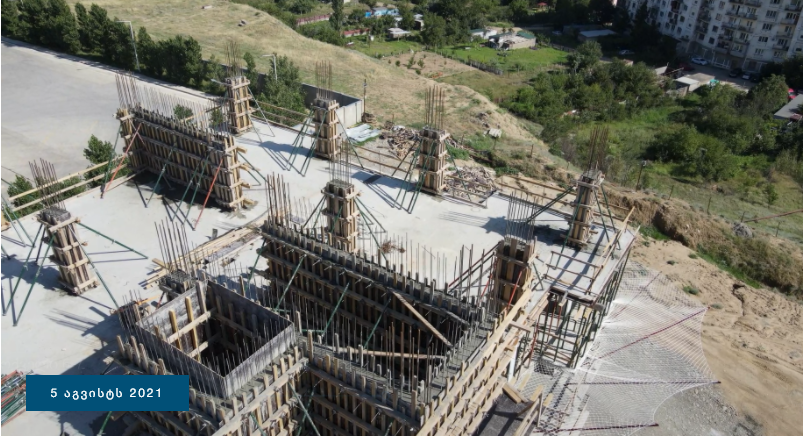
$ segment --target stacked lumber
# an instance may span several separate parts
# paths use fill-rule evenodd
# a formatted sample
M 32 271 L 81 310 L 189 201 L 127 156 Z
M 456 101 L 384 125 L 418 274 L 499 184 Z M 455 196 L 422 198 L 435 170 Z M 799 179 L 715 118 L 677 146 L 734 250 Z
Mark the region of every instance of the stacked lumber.
M 188 253 L 180 257 L 174 262 L 178 265 L 184 265 L 185 261 L 193 269 L 198 269 L 203 265 L 213 260 L 223 257 L 224 254 L 230 256 L 242 249 L 249 243 L 257 238 L 259 234 L 257 230 L 248 227 L 234 229 L 216 238 L 196 247 Z M 144 280 L 142 287 L 146 289 L 155 286 L 159 280 L 169 274 L 170 270 L 168 264 L 159 259 L 154 258 L 152 261 L 159 266 L 149 277 Z
M 3 425 L 25 412 L 26 408 L 26 379 L 25 374 L 18 371 L 2 376 L 2 423 Z

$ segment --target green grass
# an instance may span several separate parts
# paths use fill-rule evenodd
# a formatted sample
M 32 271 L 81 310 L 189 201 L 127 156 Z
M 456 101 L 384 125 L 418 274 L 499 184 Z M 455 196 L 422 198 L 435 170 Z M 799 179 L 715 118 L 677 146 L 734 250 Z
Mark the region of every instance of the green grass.
M 438 79 L 438 82 L 466 86 L 486 96 L 491 100 L 504 100 L 512 97 L 516 94 L 518 89 L 527 85 L 529 79 L 533 76 L 533 72 L 526 71 L 522 72 L 513 72 L 501 76 L 477 70 L 473 70 L 442 77 Z
M 417 41 L 413 39 L 386 41 L 380 41 L 377 39 L 368 44 L 366 36 L 360 36 L 346 39 L 350 42 L 356 43 L 348 48 L 356 50 L 373 57 L 389 56 L 397 54 L 401 52 L 408 53 L 412 50 L 419 53 L 424 47 Z
M 459 159 L 466 160 L 470 158 L 470 155 L 468 151 L 464 149 L 452 148 L 454 147 L 447 146 L 447 149 L 450 155 L 455 159 Z
M 442 50 L 451 57 L 467 61 L 471 60 L 481 62 L 487 64 L 497 64 L 499 68 L 505 71 L 515 72 L 519 70 L 535 70 L 541 67 L 549 66 L 561 63 L 565 61 L 568 54 L 569 53 L 550 48 L 539 48 L 538 50 L 524 49 L 519 49 L 507 51 L 498 51 L 494 49 L 475 45 L 476 46 L 457 46 L 453 48 Z
M 702 247 L 698 247 L 698 255 L 703 259 L 710 263 L 714 264 L 722 270 L 729 273 L 734 277 L 755 288 L 759 288 L 761 284 L 752 278 L 742 270 L 729 264 L 722 258 L 718 257 L 714 254 L 709 252 Z
M 698 295 L 700 291 L 699 290 L 698 288 L 688 285 L 683 287 L 683 291 L 689 294 L 694 295 Z

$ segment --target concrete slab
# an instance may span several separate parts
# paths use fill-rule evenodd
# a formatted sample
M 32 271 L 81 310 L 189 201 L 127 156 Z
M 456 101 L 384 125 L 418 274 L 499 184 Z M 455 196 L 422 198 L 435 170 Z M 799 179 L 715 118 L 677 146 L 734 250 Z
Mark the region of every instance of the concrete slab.
M 25 239 L 10 229 L 3 233 L 2 247 L 13 257 L 2 261 L 2 301 L 8 312 L 2 319 L 2 373 L 19 370 L 41 374 L 99 374 L 106 366 L 103 359 L 116 347 L 114 339 L 120 330 L 115 316 L 109 316 L 114 304 L 103 287 L 78 296 L 70 296 L 56 288 L 57 269 L 50 260 L 43 261 L 41 276 L 32 286 L 35 268 L 26 272 L 12 303 L 9 298 L 30 248 L 22 243 Z M 118 124 L 111 116 L 117 104 L 113 71 L 30 49 L 6 45 L 5 39 L 1 54 L 12 63 L 3 65 L 4 83 L 7 75 L 31 88 L 3 95 L 3 140 L 8 130 L 49 159 L 65 138 L 71 139 L 70 152 L 65 152 L 58 172 L 85 167 L 80 151 L 87 136 L 101 126 L 111 140 Z M 398 209 L 392 204 L 402 182 L 352 168 L 352 176 L 366 206 L 391 234 L 410 238 L 421 258 L 405 268 L 431 278 L 435 275 L 434 260 L 445 259 L 437 283 L 453 279 L 451 267 L 463 244 L 473 244 L 477 250 L 489 249 L 500 240 L 504 232 L 508 201 L 497 196 L 488 199 L 488 209 L 421 194 L 413 214 Z M 129 293 L 138 291 L 144 298 L 157 292 L 154 288 L 143 292 L 139 284 L 157 266 L 149 259 L 161 257 L 154 224 L 188 217 L 193 223 L 200 210 L 196 204 L 189 214 L 177 212 L 176 202 L 156 195 L 148 208 L 143 205 L 153 188 L 129 182 L 108 192 L 102 200 L 97 189 L 66 201 L 66 209 L 87 225 L 148 255 L 147 260 L 81 228 L 79 233 L 99 271 L 118 303 L 124 303 Z M 286 164 L 296 133 L 257 123 L 259 134 L 252 132 L 238 138 L 238 144 L 246 149 L 246 158 L 264 175 L 273 172 L 283 175 L 298 205 L 314 206 L 321 198 L 321 190 L 329 178 L 328 163 L 314 158 L 305 178 Z M 2 428 L 5 435 L 97 434 L 99 413 L 51 412 L 27 412 Z M 196 246 L 210 239 L 215 228 L 223 232 L 259 219 L 267 210 L 263 179 L 246 174 L 242 177 L 252 185 L 245 193 L 258 203 L 248 211 L 226 212 L 208 207 L 196 230 L 185 226 L 189 241 Z M 64 134 L 54 128 L 50 135 L 40 132 L 40 123 L 30 120 L 45 110 L 53 125 L 71 124 Z M 11 151 L 11 165 L 21 166 L 34 152 L 8 142 L 2 152 Z M 257 242 L 235 256 L 235 263 L 251 267 Z M 31 238 L 39 225 L 31 215 L 21 220 Z M 558 232 L 561 214 L 542 217 Z M 35 66 L 37 81 L 24 82 L 31 64 Z M 256 269 L 265 269 L 265 260 L 261 259 Z M 23 305 L 25 313 L 14 327 Z M 300 167 L 303 156 L 296 158 L 296 167 Z M 7 114 L 16 124 L 5 120 Z M 38 81 L 50 81 L 45 87 Z

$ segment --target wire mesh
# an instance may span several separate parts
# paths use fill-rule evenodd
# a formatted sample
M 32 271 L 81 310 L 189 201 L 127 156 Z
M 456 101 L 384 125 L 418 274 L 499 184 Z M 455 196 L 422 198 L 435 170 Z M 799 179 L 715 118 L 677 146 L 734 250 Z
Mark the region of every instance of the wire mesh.
M 678 393 L 692 388 L 715 383 L 715 378 L 706 360 L 701 343 L 701 328 L 706 308 L 693 300 L 664 275 L 631 261 L 624 272 L 618 295 L 586 355 L 575 370 L 560 368 L 544 362 L 536 362 L 530 366 L 533 372 L 523 392 L 527 398 L 539 385 L 543 385 L 544 393 L 553 393 L 553 401 L 544 412 L 539 424 L 532 429 L 532 434 L 563 435 L 629 435 L 644 427 L 655 425 L 655 412 L 664 401 Z

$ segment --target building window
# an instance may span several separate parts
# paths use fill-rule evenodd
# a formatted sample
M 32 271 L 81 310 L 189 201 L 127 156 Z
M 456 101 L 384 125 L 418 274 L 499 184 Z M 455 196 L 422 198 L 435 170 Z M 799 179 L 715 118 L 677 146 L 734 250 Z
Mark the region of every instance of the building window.
M 775 52 L 774 50 L 773 56 L 776 58 L 783 58 L 783 57 L 785 53 L 784 51 L 776 50 Z
M 778 39 L 776 44 L 784 47 L 788 46 L 788 40 L 784 39 Z
M 758 40 L 758 41 L 762 43 L 766 43 L 768 41 L 768 37 L 764 36 L 763 37 L 759 37 Z
M 764 23 L 762 29 L 765 31 L 771 31 L 773 26 L 772 24 Z
M 771 0 L 771 4 L 776 5 L 780 4 L 780 0 Z
M 786 19 L 790 19 L 794 20 L 798 18 L 798 14 L 789 12 L 791 13 L 789 13 L 786 14 Z
M 756 15 L 757 11 L 757 9 L 755 8 L 748 8 L 747 10 L 748 14 L 755 15 Z
M 719 29 L 719 27 L 717 26 L 713 26 L 712 30 L 713 32 L 717 32 Z
M 722 16 L 721 14 L 717 14 L 716 16 L 716 20 L 720 20 L 721 22 Z
M 755 49 L 754 54 L 757 56 L 761 56 L 763 53 L 763 49 L 757 49 L 759 48 Z
M 777 16 L 777 11 L 772 10 L 768 10 L 765 17 L 775 19 Z
M 680 16 L 680 22 L 685 22 L 685 18 L 684 16 Z
M 719 9 L 723 9 L 725 5 L 725 2 L 723 1 L 722 0 L 719 4 Z
M 709 37 L 709 44 L 714 44 L 715 42 L 715 38 L 711 37 L 710 39 Z

